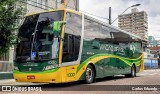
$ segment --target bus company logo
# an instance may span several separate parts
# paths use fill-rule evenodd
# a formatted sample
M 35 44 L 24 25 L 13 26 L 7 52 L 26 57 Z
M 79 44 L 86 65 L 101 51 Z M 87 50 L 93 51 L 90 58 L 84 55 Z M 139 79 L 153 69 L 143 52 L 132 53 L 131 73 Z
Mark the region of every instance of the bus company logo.
M 100 44 L 99 46 L 100 50 L 103 50 L 115 52 L 125 53 L 124 48 L 123 48 L 119 46 L 115 46 L 108 44 Z
M 136 50 L 134 45 L 130 45 L 130 50 L 134 53 L 135 53 L 135 49 Z

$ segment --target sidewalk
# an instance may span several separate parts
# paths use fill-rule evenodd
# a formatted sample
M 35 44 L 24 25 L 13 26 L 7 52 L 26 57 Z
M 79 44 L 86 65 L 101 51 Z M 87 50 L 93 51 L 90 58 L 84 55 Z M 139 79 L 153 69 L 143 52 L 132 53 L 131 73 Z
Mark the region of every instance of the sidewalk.
M 0 85 L 32 85 L 43 84 L 45 83 L 27 83 L 17 82 L 13 79 L 6 79 L 4 80 L 0 80 Z
M 4 80 L 0 80 L 0 85 L 20 85 L 25 83 L 19 83 L 17 82 L 13 79 L 2 79 Z
M 15 84 L 16 83 L 14 79 L 2 79 L 4 80 L 0 80 L 0 85 L 5 85 L 14 83 Z

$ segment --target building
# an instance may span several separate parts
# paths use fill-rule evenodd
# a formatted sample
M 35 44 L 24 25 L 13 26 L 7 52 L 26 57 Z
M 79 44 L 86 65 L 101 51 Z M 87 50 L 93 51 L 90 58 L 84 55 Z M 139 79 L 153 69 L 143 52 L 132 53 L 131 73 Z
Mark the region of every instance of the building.
M 160 40 L 156 40 L 153 36 L 148 36 L 148 43 L 149 41 L 148 47 L 154 47 L 159 46 L 160 48 Z
M 155 54 L 153 54 L 151 50 L 149 48 L 145 48 L 144 57 L 145 58 L 155 58 L 156 57 Z
M 160 57 L 160 46 L 155 46 L 157 47 L 148 47 L 148 49 L 150 50 L 150 54 L 151 52 L 154 56 L 154 58 L 160 58 L 159 55 Z
M 156 40 L 155 39 L 153 36 L 148 36 L 148 43 L 149 41 L 148 47 L 151 47 L 158 46 L 158 41 Z
M 132 9 L 131 13 L 127 14 L 119 15 L 118 18 L 118 24 L 119 28 L 121 28 L 123 30 L 130 32 L 139 36 L 144 39 L 147 39 L 148 35 L 148 22 L 147 13 L 144 11 L 139 11 L 137 10 L 139 9 L 135 8 L 133 9 Z
M 157 42 L 157 46 L 160 46 L 160 40 L 156 40 Z
M 55 9 L 60 7 L 61 3 L 65 2 L 63 1 L 67 2 L 67 8 L 72 9 L 78 10 L 79 8 L 79 0 L 26 0 L 25 2 L 21 1 L 24 3 L 26 2 L 25 7 L 27 9 L 27 13 L 31 13 L 45 10 Z
M 55 6 L 55 0 L 26 0 L 25 8 L 27 9 L 27 14 L 30 13 L 37 12 L 45 10 L 54 9 L 55 8 L 54 4 Z

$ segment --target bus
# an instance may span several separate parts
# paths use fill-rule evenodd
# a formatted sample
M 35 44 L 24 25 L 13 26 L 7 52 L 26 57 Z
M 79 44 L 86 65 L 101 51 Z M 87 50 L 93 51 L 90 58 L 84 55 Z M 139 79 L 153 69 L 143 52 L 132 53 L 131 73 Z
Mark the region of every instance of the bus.
M 33 14 L 27 15 L 23 23 L 19 29 L 16 49 L 15 50 L 15 55 L 13 75 L 15 80 L 18 82 L 53 83 L 63 83 L 76 81 L 83 80 L 88 84 L 94 82 L 98 78 L 103 78 L 109 76 L 120 75 L 120 74 L 124 75 L 128 77 L 135 77 L 137 72 L 144 70 L 144 64 L 143 43 L 147 41 L 137 36 L 123 30 L 117 28 L 108 24 L 98 20 L 86 14 L 76 11 L 69 9 L 58 9 L 56 10 L 51 10 Z

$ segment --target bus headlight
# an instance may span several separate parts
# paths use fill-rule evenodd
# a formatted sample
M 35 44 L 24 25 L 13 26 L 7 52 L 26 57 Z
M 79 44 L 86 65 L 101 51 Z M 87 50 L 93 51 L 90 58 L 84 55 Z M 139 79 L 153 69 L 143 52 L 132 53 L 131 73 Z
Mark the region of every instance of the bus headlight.
M 17 66 L 14 66 L 14 70 L 19 70 Z
M 45 67 L 45 70 L 48 70 L 53 69 L 58 67 L 58 65 L 49 65 Z

